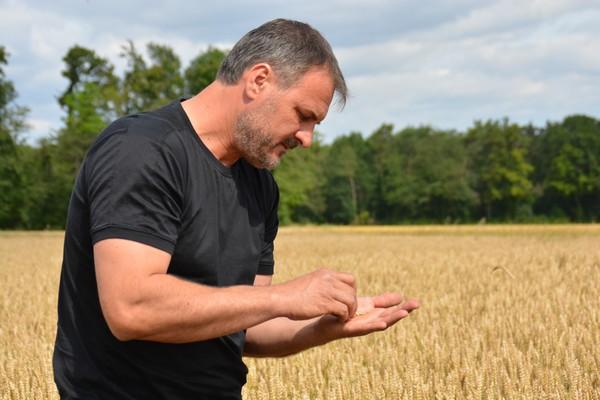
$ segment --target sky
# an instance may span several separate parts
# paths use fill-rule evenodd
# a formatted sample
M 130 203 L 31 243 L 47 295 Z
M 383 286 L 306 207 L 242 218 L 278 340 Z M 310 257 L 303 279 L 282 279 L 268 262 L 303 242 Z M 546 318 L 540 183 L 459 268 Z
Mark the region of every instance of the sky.
M 289 18 L 309 23 L 330 41 L 350 89 L 350 99 L 342 112 L 332 107 L 327 118 L 318 128 L 327 143 L 339 135 L 357 131 L 368 136 L 383 123 L 392 123 L 397 130 L 408 126 L 429 125 L 439 129 L 467 130 L 475 120 L 508 118 L 516 123 L 540 126 L 576 113 L 600 118 L 600 0 L 428 0 L 305 0 L 298 2 L 267 0 L 242 1 L 136 0 L 0 0 L 0 44 L 6 47 L 11 57 L 4 71 L 18 92 L 17 104 L 29 107 L 27 140 L 31 143 L 54 132 L 61 126 L 64 115 L 56 100 L 68 83 L 61 75 L 63 55 L 75 44 L 90 48 L 111 61 L 120 73 L 125 67 L 120 51 L 127 40 L 132 40 L 140 50 L 150 41 L 172 46 L 184 65 L 210 46 L 227 49 L 248 31 L 273 18 Z

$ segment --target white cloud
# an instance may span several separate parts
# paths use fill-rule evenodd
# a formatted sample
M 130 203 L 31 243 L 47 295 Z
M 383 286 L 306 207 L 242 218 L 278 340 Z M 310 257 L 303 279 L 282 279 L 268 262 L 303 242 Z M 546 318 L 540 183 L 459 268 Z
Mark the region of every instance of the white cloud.
M 400 126 L 427 123 L 444 128 L 464 129 L 476 119 L 509 117 L 520 122 L 555 120 L 576 112 L 595 113 L 600 99 L 600 0 L 537 0 L 527 1 L 439 0 L 423 3 L 416 0 L 363 2 L 335 0 L 330 2 L 308 0 L 300 4 L 263 0 L 250 6 L 244 1 L 223 2 L 207 8 L 203 4 L 173 0 L 150 6 L 142 1 L 121 2 L 92 0 L 81 2 L 58 0 L 53 2 L 0 0 L 0 32 L 11 55 L 6 71 L 20 93 L 19 103 L 31 107 L 37 133 L 59 125 L 61 113 L 54 100 L 67 84 L 60 74 L 63 67 L 62 58 L 69 47 L 76 43 L 93 49 L 116 65 L 118 74 L 126 67 L 119 54 L 127 39 L 132 39 L 140 51 L 150 41 L 171 45 L 185 65 L 210 44 L 227 49 L 247 30 L 268 19 L 279 16 L 304 20 L 319 28 L 332 43 L 347 78 L 352 96 L 344 112 L 332 111 L 320 128 L 328 139 L 355 129 L 367 134 L 386 121 Z
M 482 7 L 473 10 L 457 20 L 445 25 L 442 30 L 449 35 L 482 35 L 494 32 L 503 32 L 519 30 L 541 21 L 559 17 L 566 13 L 579 10 L 593 2 L 588 0 L 537 0 L 533 1 L 511 0 L 502 0 L 488 3 Z
M 28 119 L 28 124 L 30 124 L 32 131 L 41 133 L 46 134 L 52 129 L 55 123 L 55 121 L 44 119 L 43 119 L 32 118 Z
M 526 4 L 504 1 L 484 6 L 453 22 L 443 24 L 425 33 L 416 32 L 370 46 L 345 47 L 339 52 L 341 63 L 348 66 L 350 87 L 354 95 L 346 111 L 352 115 L 346 120 L 348 125 L 369 133 L 382 122 L 393 122 L 398 125 L 428 123 L 443 127 L 463 129 L 477 119 L 510 117 L 524 123 L 531 121 L 542 124 L 548 119 L 560 119 L 570 112 L 595 112 L 592 105 L 600 99 L 600 84 L 596 78 L 600 70 L 600 37 L 597 24 L 590 24 L 600 11 L 583 7 L 584 3 L 559 1 L 550 3 L 532 2 Z M 334 116 L 331 127 L 344 132 L 342 119 Z

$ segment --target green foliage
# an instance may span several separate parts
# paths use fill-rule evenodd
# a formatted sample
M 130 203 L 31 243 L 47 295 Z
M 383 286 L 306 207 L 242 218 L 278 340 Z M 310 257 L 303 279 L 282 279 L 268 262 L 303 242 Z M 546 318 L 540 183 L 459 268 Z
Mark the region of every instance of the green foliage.
M 57 145 L 48 139 L 44 139 L 35 147 L 23 145 L 19 146 L 21 161 L 23 184 L 27 190 L 23 205 L 24 211 L 23 227 L 30 229 L 39 229 L 60 228 L 64 227 L 66 216 L 66 211 L 68 196 L 72 187 L 72 183 L 69 176 L 59 175 L 56 169 L 59 162 L 57 155 Z
M 464 134 L 438 130 L 428 126 L 410 127 L 394 133 L 394 125 L 383 124 L 366 139 L 358 131 L 338 137 L 330 144 L 324 144 L 316 132 L 312 148 L 294 150 L 285 156 L 274 174 L 280 188 L 280 219 L 282 223 L 326 223 L 349 224 L 426 222 L 448 223 L 471 222 L 483 219 L 498 221 L 600 221 L 600 121 L 589 116 L 573 115 L 558 123 L 548 123 L 546 127 L 519 126 L 506 120 L 477 122 Z M 61 74 L 69 81 L 58 100 L 65 113 L 61 128 L 35 146 L 24 143 L 19 137 L 26 127 L 25 119 L 28 109 L 15 104 L 17 93 L 12 83 L 5 76 L 3 68 L 9 58 L 0 45 L 0 228 L 63 228 L 66 218 L 67 204 L 75 177 L 88 148 L 102 129 L 114 119 L 125 114 L 157 108 L 176 98 L 199 92 L 213 81 L 225 55 L 223 51 L 210 47 L 193 59 L 183 72 L 180 60 L 171 47 L 154 43 L 146 45 L 146 58 L 129 41 L 121 53 L 128 64 L 122 76 L 117 76 L 111 63 L 90 49 L 75 45 L 64 56 L 65 67 Z
M 407 128 L 398 133 L 394 141 L 395 157 L 389 157 L 388 176 L 384 186 L 384 199 L 393 220 L 426 220 L 439 222 L 462 221 L 469 219 L 470 210 L 475 201 L 475 194 L 469 186 L 466 155 L 459 136 L 450 132 L 436 131 L 429 127 Z
M 560 208 L 558 212 L 566 214 L 572 219 L 578 221 L 586 221 L 598 219 L 600 215 L 600 122 L 593 118 L 580 115 L 576 115 L 565 118 L 562 123 L 549 123 L 544 134 L 539 137 L 537 147 L 543 155 L 536 166 L 542 172 L 539 177 L 543 193 L 538 203 L 542 212 L 557 214 L 556 206 Z
M 477 122 L 467 133 L 465 140 L 469 159 L 469 166 L 472 173 L 473 185 L 479 195 L 480 204 L 484 215 L 487 219 L 507 218 L 512 220 L 520 218 L 524 214 L 529 214 L 528 210 L 533 199 L 533 185 L 530 179 L 534 167 L 527 161 L 528 138 L 519 126 L 505 119 L 500 121 Z
M 112 119 L 121 114 L 124 101 L 120 94 L 120 80 L 114 73 L 114 67 L 105 59 L 97 55 L 93 50 L 78 46 L 73 46 L 64 57 L 65 67 L 61 74 L 69 80 L 68 86 L 59 99 L 59 103 L 66 112 L 63 125 L 50 140 L 42 142 L 36 152 L 29 152 L 27 180 L 36 187 L 29 193 L 27 226 L 62 228 L 66 220 L 67 206 L 75 177 L 87 150 L 97 135 Z M 52 209 L 46 210 L 48 202 L 54 205 Z M 44 214 L 32 217 L 38 214 L 40 209 L 45 210 Z
M 69 80 L 68 86 L 58 100 L 60 105 L 64 108 L 69 116 L 78 110 L 73 109 L 74 103 L 68 99 L 86 90 L 91 84 L 97 88 L 95 103 L 98 109 L 98 113 L 104 116 L 105 121 L 109 121 L 121 114 L 122 105 L 119 96 L 119 80 L 114 74 L 114 68 L 106 59 L 99 56 L 92 50 L 76 45 L 69 49 L 67 53 L 63 58 L 65 65 L 62 75 Z
M 17 227 L 22 225 L 24 211 L 22 206 L 25 193 L 20 167 L 20 161 L 18 150 L 18 136 L 26 127 L 25 119 L 28 109 L 15 104 L 17 93 L 12 82 L 6 78 L 3 67 L 8 64 L 8 54 L 3 46 L 0 46 L 0 228 Z
M 323 176 L 321 172 L 323 167 L 325 154 L 322 147 L 319 133 L 315 132 L 313 144 L 309 149 L 292 151 L 283 158 L 278 168 L 273 172 L 280 190 L 279 218 L 282 224 L 288 224 L 292 222 L 304 223 L 311 222 L 323 222 L 322 216 L 325 205 L 321 189 L 323 182 Z
M 65 118 L 65 126 L 58 133 L 54 141 L 55 145 L 48 148 L 52 170 L 46 178 L 53 184 L 52 194 L 57 204 L 66 205 L 61 209 L 63 214 L 56 218 L 63 224 L 66 219 L 66 208 L 75 177 L 88 149 L 97 135 L 104 127 L 106 123 L 99 111 L 98 101 L 102 99 L 101 89 L 96 83 L 88 82 L 78 92 L 74 92 L 66 96 L 65 103 L 71 111 Z
M 0 46 L 0 130 L 1 134 L 10 136 L 15 141 L 17 141 L 19 134 L 27 128 L 25 118 L 30 109 L 15 104 L 17 93 L 12 82 L 6 78 L 4 71 L 3 66 L 7 64 L 9 55 L 3 46 Z
M 133 42 L 129 41 L 127 46 L 123 47 L 122 57 L 127 60 L 128 68 L 123 79 L 123 101 L 125 105 L 124 114 L 146 111 L 157 108 L 175 99 L 183 96 L 184 81 L 180 71 L 181 67 L 180 60 L 171 47 L 152 43 L 147 44 L 147 51 L 152 64 L 148 65 L 141 54 L 137 52 Z
M 12 137 L 4 129 L 0 129 L 0 228 L 19 226 L 21 223 L 21 213 L 20 207 L 22 200 L 23 192 L 18 167 L 18 161 L 16 146 Z
M 327 167 L 325 171 L 327 178 L 324 188 L 324 194 L 326 203 L 325 218 L 328 221 L 337 224 L 348 224 L 352 222 L 356 215 L 358 206 L 356 177 L 358 165 L 357 155 L 352 147 L 346 144 L 339 144 L 335 143 L 329 152 Z
M 329 150 L 324 167 L 325 185 L 322 189 L 326 205 L 324 214 L 326 221 L 344 224 L 357 223 L 359 219 L 364 220 L 371 200 L 371 195 L 375 186 L 375 175 L 371 167 L 371 153 L 367 143 L 359 132 L 353 132 L 348 135 L 336 138 Z
M 184 74 L 185 82 L 186 94 L 191 95 L 198 93 L 216 79 L 218 70 L 226 54 L 225 52 L 213 47 L 209 47 L 206 51 L 200 54 L 195 58 L 191 62 Z
M 395 174 L 396 170 L 393 164 L 396 157 L 393 144 L 394 140 L 393 125 L 389 124 L 383 124 L 376 130 L 372 134 L 367 140 L 367 144 L 371 152 L 369 168 L 373 171 L 374 178 L 373 183 L 374 186 L 372 196 L 372 200 L 369 205 L 374 219 L 380 222 L 391 222 L 391 213 L 385 198 L 390 177 Z

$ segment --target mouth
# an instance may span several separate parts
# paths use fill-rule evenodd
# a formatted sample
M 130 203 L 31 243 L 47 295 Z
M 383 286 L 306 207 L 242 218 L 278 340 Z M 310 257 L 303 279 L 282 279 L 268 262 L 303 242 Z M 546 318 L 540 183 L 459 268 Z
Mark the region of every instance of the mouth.
M 285 140 L 280 144 L 284 147 L 285 151 L 290 150 L 295 148 L 300 144 L 299 142 L 296 138 L 289 138 Z

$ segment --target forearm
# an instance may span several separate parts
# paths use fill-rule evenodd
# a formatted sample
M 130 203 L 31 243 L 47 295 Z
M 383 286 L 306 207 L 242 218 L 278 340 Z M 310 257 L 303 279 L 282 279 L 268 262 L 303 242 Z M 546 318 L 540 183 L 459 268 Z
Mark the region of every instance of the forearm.
M 104 239 L 94 245 L 94 258 L 99 299 L 103 315 L 112 333 L 118 340 L 131 340 L 136 339 L 175 343 L 200 341 L 219 337 L 246 329 L 275 318 L 286 317 L 296 320 L 304 320 L 327 314 L 334 314 L 345 320 L 354 313 L 356 303 L 354 278 L 348 274 L 321 269 L 276 286 L 251 286 L 247 285 L 218 288 L 187 281 L 166 273 L 171 259 L 170 254 L 147 245 L 123 239 Z
M 306 320 L 295 321 L 284 317 L 270 320 L 257 325 L 247 330 L 246 337 L 246 343 L 244 351 L 246 356 L 257 357 L 279 357 L 291 355 L 313 347 L 325 344 L 340 337 L 339 329 L 335 329 L 337 318 L 330 315 Z
M 247 330 L 246 339 L 245 355 L 257 357 L 274 357 L 290 355 L 312 347 L 321 345 L 337 339 L 360 336 L 387 329 L 419 307 L 419 301 L 412 299 L 404 300 L 400 293 L 387 293 L 371 297 L 362 297 L 358 299 L 358 305 L 357 314 L 349 319 L 343 320 L 327 312 L 319 317 L 302 321 L 291 320 L 287 318 L 278 318 L 264 322 Z
M 138 295 L 135 303 L 122 307 L 123 313 L 118 319 L 121 323 L 117 327 L 122 340 L 138 339 L 172 343 L 180 343 L 205 340 L 222 336 L 246 329 L 263 322 L 280 316 L 274 287 L 235 286 L 224 288 L 217 288 L 198 284 L 165 274 L 155 274 L 145 279 L 138 289 Z

